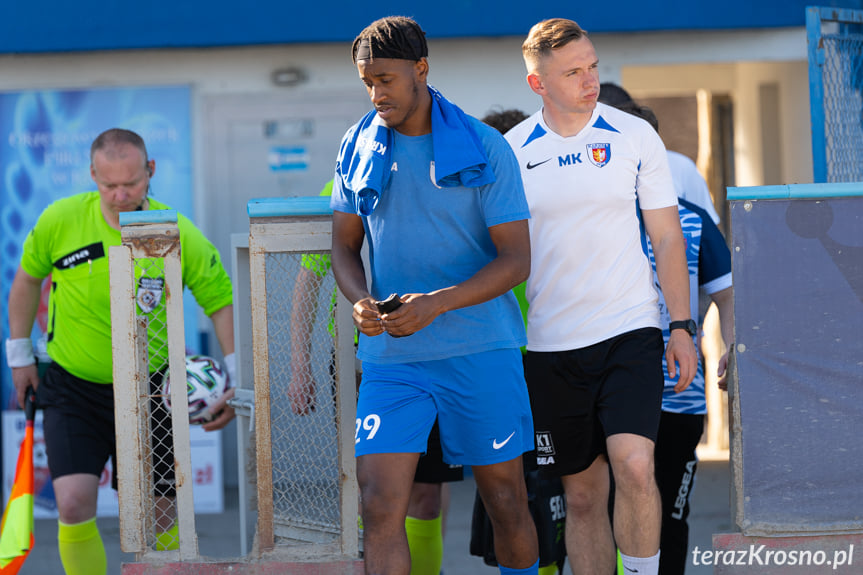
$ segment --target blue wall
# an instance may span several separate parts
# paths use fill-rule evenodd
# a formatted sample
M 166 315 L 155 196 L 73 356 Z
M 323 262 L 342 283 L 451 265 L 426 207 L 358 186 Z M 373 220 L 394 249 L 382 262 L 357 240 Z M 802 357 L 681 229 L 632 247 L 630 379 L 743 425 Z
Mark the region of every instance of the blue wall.
M 814 0 L 727 0 L 721 3 L 699 0 L 615 0 L 586 3 L 558 0 L 527 1 L 523 0 L 442 0 L 410 3 L 381 0 L 375 3 L 340 0 L 326 2 L 286 0 L 153 0 L 135 3 L 119 0 L 7 0 L 0 15 L 0 53 L 53 52 L 170 47 L 196 47 L 341 41 L 351 41 L 364 26 L 378 17 L 395 14 L 414 16 L 432 38 L 524 35 L 532 24 L 544 18 L 560 16 L 576 19 L 589 32 L 610 32 L 703 29 L 728 29 L 805 26 L 804 9 Z M 863 0 L 824 0 L 817 5 L 848 8 L 863 8 Z

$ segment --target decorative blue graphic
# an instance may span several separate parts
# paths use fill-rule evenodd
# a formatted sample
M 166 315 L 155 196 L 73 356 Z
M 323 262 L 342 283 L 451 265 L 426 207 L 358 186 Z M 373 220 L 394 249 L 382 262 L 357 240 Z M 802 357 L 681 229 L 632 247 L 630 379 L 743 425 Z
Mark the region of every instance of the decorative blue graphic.
M 83 191 L 96 190 L 89 173 L 89 149 L 93 139 L 104 130 L 118 126 L 135 131 L 144 138 L 151 158 L 156 159 L 157 169 L 151 185 L 151 194 L 189 217 L 193 217 L 190 118 L 190 93 L 188 85 L 107 89 L 11 92 L 0 94 L 0 236 L 0 318 L 3 340 L 9 337 L 8 317 L 6 311 L 10 287 L 19 263 L 23 241 L 44 208 L 55 200 Z M 7 409 L 16 405 L 4 348 L 0 353 L 0 407 Z M 187 335 L 195 326 L 194 306 L 186 306 Z M 44 331 L 43 298 L 35 332 Z

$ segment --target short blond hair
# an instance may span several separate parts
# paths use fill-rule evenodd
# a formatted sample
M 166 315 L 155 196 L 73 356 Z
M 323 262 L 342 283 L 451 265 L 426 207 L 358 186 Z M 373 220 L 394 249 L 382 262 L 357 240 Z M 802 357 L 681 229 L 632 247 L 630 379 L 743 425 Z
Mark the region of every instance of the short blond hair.
M 561 48 L 571 42 L 580 40 L 587 37 L 587 32 L 578 25 L 575 21 L 563 18 L 554 18 L 541 21 L 534 25 L 529 32 L 522 46 L 523 57 L 529 72 L 536 71 L 542 59 L 549 55 L 553 50 Z

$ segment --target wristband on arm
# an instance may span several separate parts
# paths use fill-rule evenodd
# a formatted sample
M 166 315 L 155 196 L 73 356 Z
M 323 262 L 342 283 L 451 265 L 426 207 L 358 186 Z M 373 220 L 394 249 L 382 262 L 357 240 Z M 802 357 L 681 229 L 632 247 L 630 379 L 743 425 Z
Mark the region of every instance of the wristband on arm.
M 36 363 L 34 355 L 32 341 L 28 338 L 19 338 L 15 339 L 6 339 L 6 349 L 7 363 L 12 368 L 17 368 L 32 365 Z
M 226 389 L 230 389 L 236 387 L 238 383 L 236 380 L 236 358 L 234 353 L 231 353 L 223 357 L 223 362 L 227 372 L 228 376 L 228 384 Z

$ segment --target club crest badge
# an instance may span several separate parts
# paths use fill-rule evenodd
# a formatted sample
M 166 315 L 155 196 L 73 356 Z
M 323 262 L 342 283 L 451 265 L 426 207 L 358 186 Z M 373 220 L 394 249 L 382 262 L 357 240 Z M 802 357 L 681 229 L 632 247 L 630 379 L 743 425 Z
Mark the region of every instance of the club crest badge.
M 596 144 L 587 144 L 588 159 L 597 167 L 603 167 L 610 161 L 611 155 L 611 148 L 610 143 L 598 143 Z
M 140 277 L 136 295 L 136 299 L 139 307 L 143 313 L 150 313 L 158 306 L 161 301 L 164 288 L 164 278 L 160 278 Z

